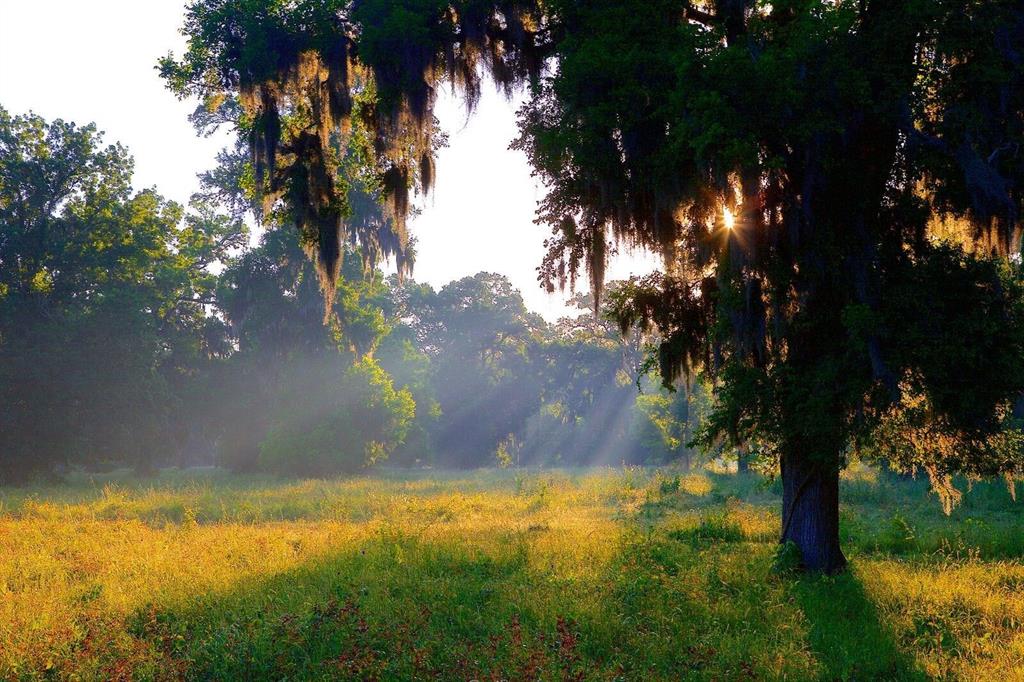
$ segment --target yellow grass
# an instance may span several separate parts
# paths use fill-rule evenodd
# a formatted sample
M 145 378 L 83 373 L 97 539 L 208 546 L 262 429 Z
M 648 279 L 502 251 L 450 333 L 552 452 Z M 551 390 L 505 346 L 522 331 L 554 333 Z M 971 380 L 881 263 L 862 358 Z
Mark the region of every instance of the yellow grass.
M 391 475 L 340 481 L 280 482 L 209 475 L 166 476 L 156 483 L 83 483 L 72 487 L 0 492 L 0 677 L 7 679 L 351 678 L 642 679 L 1024 679 L 1024 569 L 1009 538 L 1021 531 L 1014 507 L 983 513 L 1001 519 L 974 549 L 967 542 L 978 515 L 932 516 L 921 486 L 887 492 L 870 476 L 847 482 L 853 502 L 843 507 L 852 572 L 836 579 L 777 576 L 771 569 L 778 523 L 777 498 L 770 484 L 710 472 L 697 474 L 612 469 L 588 472 L 483 473 L 463 475 Z M 910 546 L 891 540 L 891 494 L 918 535 Z

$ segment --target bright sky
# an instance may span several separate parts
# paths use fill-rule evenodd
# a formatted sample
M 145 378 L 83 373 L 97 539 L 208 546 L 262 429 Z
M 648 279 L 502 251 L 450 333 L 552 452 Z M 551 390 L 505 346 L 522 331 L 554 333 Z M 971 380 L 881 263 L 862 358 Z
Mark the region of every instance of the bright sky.
M 0 0 L 0 105 L 15 114 L 31 110 L 48 119 L 61 118 L 79 123 L 96 122 L 109 142 L 120 141 L 130 149 L 136 160 L 135 187 L 156 186 L 165 197 L 184 203 L 197 188 L 196 174 L 213 166 L 216 152 L 227 143 L 227 135 L 205 140 L 197 136 L 186 118 L 196 103 L 178 101 L 166 91 L 154 68 L 157 59 L 170 51 L 180 54 L 185 41 L 178 33 L 186 2 L 173 0 Z M 540 264 L 548 228 L 533 223 L 536 204 L 543 194 L 522 154 L 507 149 L 516 132 L 514 106 L 487 88 L 476 112 L 469 120 L 453 98 L 443 97 L 437 113 L 451 144 L 438 155 L 436 188 L 411 226 L 419 245 L 415 279 L 439 287 L 448 281 L 484 270 L 503 273 L 522 291 L 528 306 L 553 320 L 565 311 L 563 294 L 547 295 L 536 283 L 536 267 Z M 656 263 L 651 256 L 621 256 L 611 265 L 609 279 L 651 271 Z

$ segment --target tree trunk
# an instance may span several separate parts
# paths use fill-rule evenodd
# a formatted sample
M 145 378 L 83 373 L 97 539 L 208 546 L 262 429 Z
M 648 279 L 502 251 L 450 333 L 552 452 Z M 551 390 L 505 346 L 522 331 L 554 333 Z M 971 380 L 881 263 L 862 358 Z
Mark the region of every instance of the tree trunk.
M 683 448 L 680 452 L 678 460 L 682 466 L 683 470 L 687 472 L 691 471 L 691 454 L 689 448 Z
M 783 527 L 781 537 L 781 543 L 793 542 L 799 550 L 803 569 L 809 572 L 835 574 L 843 571 L 847 563 L 839 543 L 839 467 L 827 462 L 814 462 L 803 456 L 789 454 L 783 456 L 781 469 L 783 485 Z
M 740 474 L 748 473 L 750 470 L 750 458 L 748 446 L 745 444 L 737 447 L 737 473 Z

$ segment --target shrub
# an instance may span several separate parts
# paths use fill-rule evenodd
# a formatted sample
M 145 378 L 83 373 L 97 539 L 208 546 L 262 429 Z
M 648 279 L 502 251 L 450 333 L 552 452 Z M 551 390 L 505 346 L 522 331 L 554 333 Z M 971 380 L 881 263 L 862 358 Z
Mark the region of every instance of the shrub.
M 363 359 L 345 372 L 337 384 L 327 383 L 322 390 L 314 390 L 292 403 L 273 425 L 260 447 L 259 463 L 261 468 L 269 472 L 302 475 L 327 475 L 352 472 L 386 459 L 393 450 L 402 443 L 415 414 L 415 402 L 407 389 L 396 390 L 388 374 L 371 359 Z

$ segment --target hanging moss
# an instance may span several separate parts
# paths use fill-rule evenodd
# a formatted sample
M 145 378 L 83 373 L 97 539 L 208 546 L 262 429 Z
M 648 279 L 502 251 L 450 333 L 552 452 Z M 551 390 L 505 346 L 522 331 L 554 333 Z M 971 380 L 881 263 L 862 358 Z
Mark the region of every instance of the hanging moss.
M 189 49 L 179 62 L 169 57 L 161 62 L 161 72 L 178 95 L 200 95 L 209 102 L 236 94 L 244 113 L 242 125 L 249 139 L 257 185 L 267 214 L 283 197 L 309 251 L 315 257 L 328 306 L 337 276 L 351 178 L 338 162 L 339 152 L 352 144 L 355 137 L 368 142 L 374 151 L 363 161 L 376 171 L 380 197 L 387 207 L 389 221 L 363 223 L 383 231 L 373 239 L 364 232 L 359 239 L 372 256 L 394 255 L 401 270 L 412 265 L 406 222 L 412 207 L 411 193 L 429 191 L 435 176 L 433 154 L 440 143 L 433 113 L 438 85 L 445 80 L 459 89 L 469 110 L 475 106 L 485 72 L 510 95 L 514 84 L 538 79 L 545 58 L 537 35 L 542 23 L 540 9 L 535 2 L 462 0 L 450 3 L 437 0 L 278 1 L 198 0 L 189 6 L 186 22 Z

